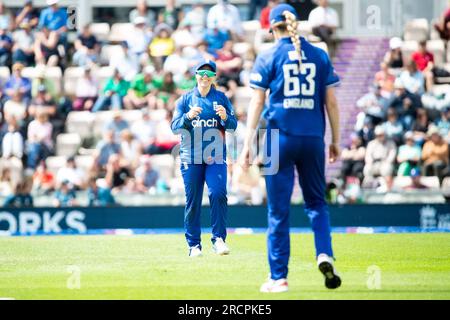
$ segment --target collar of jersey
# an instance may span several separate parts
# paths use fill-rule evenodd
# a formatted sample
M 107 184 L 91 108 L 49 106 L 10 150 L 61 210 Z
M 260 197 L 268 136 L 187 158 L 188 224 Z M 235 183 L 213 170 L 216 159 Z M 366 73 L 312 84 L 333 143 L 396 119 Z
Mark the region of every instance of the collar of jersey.
M 202 97 L 199 91 L 197 85 L 194 89 L 194 92 L 193 92 L 195 96 L 200 97 Z M 206 97 L 210 97 L 210 96 L 213 92 L 216 89 L 212 86 L 211 85 L 210 91 L 208 93 Z

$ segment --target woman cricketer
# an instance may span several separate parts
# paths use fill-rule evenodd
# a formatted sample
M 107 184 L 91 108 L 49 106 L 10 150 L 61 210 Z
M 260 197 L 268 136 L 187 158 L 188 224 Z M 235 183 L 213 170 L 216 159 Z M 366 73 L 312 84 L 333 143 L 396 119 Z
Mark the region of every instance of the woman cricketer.
M 334 269 L 328 209 L 325 199 L 325 105 L 332 131 L 332 142 L 329 148 L 330 162 L 335 162 L 339 154 L 339 116 L 334 87 L 338 85 L 339 79 L 333 68 L 327 53 L 323 50 L 313 46 L 297 34 L 297 19 L 295 9 L 288 4 L 280 4 L 272 9 L 270 13 L 271 29 L 277 42 L 275 46 L 257 57 L 251 76 L 251 86 L 254 90 L 248 112 L 248 126 L 249 130 L 240 160 L 242 166 L 246 168 L 250 161 L 250 148 L 252 141 L 252 133 L 257 127 L 265 101 L 265 92 L 269 90 L 268 110 L 264 113 L 267 121 L 268 131 L 266 137 L 266 145 L 272 144 L 270 130 L 277 129 L 279 149 L 270 157 L 278 162 L 278 172 L 265 176 L 268 199 L 268 257 L 270 268 L 270 278 L 261 287 L 261 292 L 282 292 L 288 290 L 287 274 L 290 251 L 289 217 L 290 203 L 294 182 L 294 170 L 297 170 L 305 202 L 304 209 L 310 219 L 314 233 L 316 256 L 318 267 L 325 277 L 326 288 L 334 289 L 340 286 L 341 280 Z
M 235 130 L 237 126 L 237 121 L 234 114 L 232 105 L 226 96 L 215 88 L 214 82 L 216 78 L 216 64 L 210 60 L 205 60 L 199 64 L 196 70 L 197 86 L 178 100 L 172 123 L 172 129 L 174 133 L 181 134 L 182 139 L 180 148 L 181 170 L 184 182 L 186 195 L 186 203 L 184 219 L 185 235 L 189 248 L 189 256 L 193 257 L 200 256 L 202 252 L 201 239 L 201 225 L 200 221 L 203 192 L 205 181 L 208 187 L 208 193 L 210 205 L 213 250 L 220 255 L 228 255 L 230 251 L 225 242 L 226 238 L 227 196 L 227 172 L 225 134 L 225 130 Z

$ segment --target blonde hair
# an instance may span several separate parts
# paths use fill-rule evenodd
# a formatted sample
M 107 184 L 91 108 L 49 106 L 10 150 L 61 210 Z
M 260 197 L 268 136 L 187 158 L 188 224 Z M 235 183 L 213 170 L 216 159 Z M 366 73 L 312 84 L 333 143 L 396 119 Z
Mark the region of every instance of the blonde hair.
M 282 31 L 287 31 L 296 51 L 298 55 L 299 70 L 301 71 L 302 56 L 301 47 L 301 42 L 297 33 L 298 23 L 296 16 L 291 12 L 286 10 L 282 13 L 285 18 L 285 21 L 279 22 L 273 25 L 273 28 Z

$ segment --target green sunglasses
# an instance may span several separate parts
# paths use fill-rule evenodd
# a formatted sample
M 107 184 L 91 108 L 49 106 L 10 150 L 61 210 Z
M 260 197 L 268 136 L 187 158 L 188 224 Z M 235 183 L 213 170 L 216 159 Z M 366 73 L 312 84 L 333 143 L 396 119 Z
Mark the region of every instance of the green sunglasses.
M 200 70 L 196 71 L 196 74 L 202 77 L 206 76 L 205 75 L 209 78 L 217 76 L 216 75 L 216 73 L 212 71 L 208 70 Z

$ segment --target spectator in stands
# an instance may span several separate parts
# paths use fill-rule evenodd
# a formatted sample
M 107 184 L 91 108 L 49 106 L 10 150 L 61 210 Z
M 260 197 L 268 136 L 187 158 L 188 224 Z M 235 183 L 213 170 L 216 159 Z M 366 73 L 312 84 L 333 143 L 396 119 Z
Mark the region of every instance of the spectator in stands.
M 421 161 L 421 148 L 415 144 L 414 137 L 414 132 L 409 131 L 404 134 L 404 138 L 405 144 L 401 145 L 399 148 L 397 156 L 397 161 L 399 165 L 397 175 L 400 176 L 410 176 L 413 169 L 418 169 L 419 162 Z
M 155 143 L 156 134 L 156 127 L 157 123 L 150 118 L 149 109 L 142 109 L 142 118 L 139 120 L 131 124 L 131 131 L 141 144 L 145 154 L 151 147 Z
M 222 49 L 227 41 L 231 39 L 228 32 L 220 29 L 217 26 L 212 28 L 208 28 L 205 33 L 204 40 L 207 44 L 208 48 L 208 52 L 214 56 L 216 56 L 218 50 Z
M 55 86 L 55 81 L 51 79 L 47 78 L 47 74 L 46 67 L 42 65 L 39 65 L 35 67 L 35 76 L 33 80 L 32 81 L 32 97 L 35 98 L 38 94 L 38 89 L 42 87 L 44 87 L 46 92 L 48 93 L 49 97 L 57 99 L 57 94 Z
M 117 110 L 113 113 L 113 115 L 112 120 L 106 123 L 104 129 L 105 132 L 109 131 L 113 131 L 114 133 L 114 139 L 115 141 L 119 141 L 121 137 L 122 131 L 129 129 L 129 125 L 127 121 L 123 119 L 121 111 Z
M 234 40 L 241 41 L 244 37 L 244 30 L 241 21 L 239 11 L 237 7 L 229 3 L 229 0 L 218 0 L 218 3 L 210 8 L 207 15 L 207 28 L 212 30 L 217 29 L 223 32 L 229 32 Z
M 20 26 L 24 24 L 24 23 L 30 26 L 30 28 L 34 28 L 38 25 L 39 21 L 39 14 L 40 16 L 39 10 L 33 6 L 33 1 L 31 0 L 26 0 L 23 8 L 18 11 L 16 15 L 15 22 L 15 26 Z
M 174 52 L 175 48 L 175 43 L 171 36 L 172 29 L 166 24 L 161 24 L 156 27 L 154 32 L 155 36 L 152 40 L 149 46 L 149 53 L 152 61 L 157 71 L 161 70 L 166 59 L 170 55 Z
M 22 159 L 24 152 L 24 140 L 22 135 L 19 129 L 18 123 L 13 116 L 8 122 L 8 131 L 3 137 L 1 142 L 2 152 L 2 158 L 7 159 L 13 158 Z
M 423 172 L 425 176 L 438 176 L 441 182 L 445 176 L 449 174 L 449 146 L 447 142 L 443 140 L 442 136 L 441 136 L 437 127 L 433 125 L 431 125 L 428 131 L 428 136 L 429 140 L 424 144 L 422 152 L 423 168 Z
M 13 64 L 13 73 L 6 82 L 4 86 L 4 90 L 6 99 L 11 99 L 15 101 L 24 103 L 26 105 L 30 104 L 31 98 L 31 81 L 27 78 L 22 77 L 22 72 L 24 65 L 19 63 Z
M 75 161 L 75 157 L 71 156 L 66 159 L 66 164 L 58 170 L 56 180 L 60 184 L 66 181 L 71 184 L 72 187 L 76 190 L 80 190 L 84 189 L 85 185 L 85 172 L 77 166 Z
M 4 4 L 3 1 L 0 0 L 0 29 L 3 29 L 12 30 L 14 26 L 13 19 L 13 18 L 10 12 L 6 9 Z
M 355 126 L 355 130 L 359 130 L 362 128 L 366 118 L 375 126 L 382 122 L 385 117 L 388 107 L 391 102 L 391 99 L 386 98 L 382 95 L 380 86 L 373 86 L 367 94 L 362 97 L 357 101 L 357 105 L 361 110 L 357 117 L 357 122 Z
M 443 14 L 438 23 L 434 25 L 434 28 L 438 31 L 441 38 L 441 39 L 446 40 L 444 41 L 450 40 L 450 7 L 446 9 L 446 10 Z
M 118 192 L 125 187 L 129 180 L 132 176 L 130 171 L 128 167 L 124 164 L 119 154 L 114 154 L 110 156 L 107 164 L 106 173 L 105 179 L 108 186 L 112 191 L 113 195 Z
M 89 179 L 87 194 L 88 198 L 88 206 L 112 206 L 116 204 L 115 200 L 111 193 L 111 191 L 106 185 L 101 187 L 99 186 L 95 177 Z
M 400 74 L 399 78 L 406 90 L 411 93 L 421 95 L 425 93 L 425 80 L 424 76 L 417 68 L 416 61 L 410 61 L 407 65 L 404 71 Z
M 28 113 L 30 117 L 35 117 L 37 110 L 45 110 L 47 114 L 51 117 L 55 116 L 57 112 L 57 107 L 56 103 L 52 97 L 48 94 L 45 85 L 40 85 L 37 89 L 38 93 L 34 99 L 32 99 L 31 103 L 28 109 Z
M 267 4 L 262 10 L 260 16 L 260 20 L 261 28 L 266 30 L 270 29 L 270 24 L 269 17 L 271 9 L 281 2 L 278 0 L 268 0 Z
M 29 186 L 30 184 L 26 177 L 24 180 L 16 182 L 14 188 L 14 193 L 8 196 L 3 203 L 3 207 L 14 207 L 18 208 L 29 207 L 33 207 L 33 198 L 30 193 L 31 189 Z
M 188 62 L 183 56 L 181 47 L 177 47 L 173 53 L 166 58 L 168 59 L 165 60 L 163 68 L 164 72 L 171 72 L 176 80 L 177 81 L 181 79 L 186 71 L 188 70 Z
M 53 128 L 52 124 L 48 121 L 48 115 L 45 110 L 38 109 L 36 113 L 36 119 L 30 122 L 28 126 L 27 151 L 28 158 L 27 159 L 27 168 L 35 169 L 37 165 L 41 160 L 45 160 L 52 152 L 53 148 L 53 144 L 52 135 Z
M 243 61 L 241 57 L 234 52 L 233 47 L 233 41 L 229 40 L 230 41 L 226 41 L 223 48 L 217 52 L 217 58 L 216 62 L 217 68 L 217 82 L 218 86 L 226 89 L 225 93 L 231 102 L 236 92 L 237 88 L 240 84 L 240 78 L 239 78 L 242 67 Z
M 52 34 L 51 38 L 56 38 L 56 42 L 62 44 L 66 49 L 67 47 L 68 16 L 67 12 L 65 9 L 58 7 L 59 0 L 47 0 L 47 5 L 48 7 L 42 10 L 39 19 L 39 28 L 41 29 L 48 30 Z
M 352 134 L 351 139 L 351 143 L 349 147 L 342 150 L 341 158 L 343 162 L 341 172 L 341 177 L 345 180 L 348 176 L 357 177 L 362 181 L 363 175 L 364 163 L 365 157 L 366 149 L 360 136 L 356 134 Z
M 73 104 L 73 110 L 78 111 L 84 111 L 82 110 L 90 111 L 93 107 L 97 99 L 98 95 L 98 91 L 99 85 L 97 79 L 93 77 L 90 67 L 86 66 L 84 70 L 83 76 L 78 79 L 76 85 L 75 96 L 75 100 Z
M 123 55 L 117 54 L 112 56 L 110 61 L 110 65 L 113 69 L 118 70 L 121 75 L 126 82 L 131 82 L 135 76 L 139 73 L 140 67 L 140 63 L 136 55 L 130 52 L 128 47 L 128 43 L 124 40 L 121 44 L 123 52 Z
M 186 70 L 181 79 L 180 79 L 176 82 L 177 90 L 179 95 L 182 95 L 191 90 L 196 86 L 196 81 L 195 76 L 191 74 L 190 70 Z
M 413 125 L 412 126 L 412 130 L 414 133 L 414 139 L 421 145 L 423 144 L 427 136 L 427 133 L 430 122 L 427 111 L 426 109 L 420 108 L 421 109 L 417 109 L 417 114 L 416 119 Z
M 196 43 L 200 42 L 203 38 L 205 30 L 206 20 L 206 13 L 203 4 L 201 0 L 195 0 L 192 5 L 192 9 L 187 12 L 182 23 L 190 26 L 190 31 L 194 38 Z
M 141 145 L 138 140 L 137 140 L 129 129 L 126 129 L 121 132 L 120 137 L 120 144 L 123 158 L 126 163 L 132 168 L 136 168 L 138 164 L 140 157 L 142 153 L 142 149 Z
M 124 104 L 127 109 L 138 109 L 149 106 L 150 97 L 154 96 L 155 86 L 153 80 L 153 76 L 154 70 L 153 66 L 148 66 L 144 68 L 143 73 L 138 74 L 131 83 L 130 88 L 127 94 L 124 99 Z
M 427 42 L 422 40 L 419 44 L 419 50 L 413 53 L 411 58 L 416 64 L 418 70 L 422 72 L 426 80 L 426 85 L 427 91 L 431 91 L 433 87 L 434 83 L 434 72 L 433 74 L 434 66 L 434 55 L 427 50 Z
M 449 143 L 450 143 L 450 106 L 449 106 L 443 110 L 440 117 L 436 122 L 436 125 L 438 129 L 441 136 Z
M 179 144 L 180 140 L 179 136 L 174 134 L 171 129 L 172 115 L 174 114 L 171 112 L 166 112 L 166 117 L 162 120 L 157 123 L 156 130 L 156 135 L 154 143 L 146 150 L 148 154 L 152 155 L 157 154 L 167 154 L 171 153 L 172 149 Z
M 134 20 L 134 28 L 133 33 L 127 36 L 127 42 L 130 54 L 134 55 L 136 60 L 138 60 L 140 64 L 144 64 L 149 60 L 148 51 L 148 47 L 150 43 L 151 39 L 151 34 L 147 31 L 146 18 L 141 16 L 137 16 Z
M 402 124 L 406 130 L 411 130 L 413 124 L 416 117 L 416 109 L 422 108 L 421 97 L 418 95 L 407 92 L 402 82 L 398 78 L 394 85 L 394 96 L 392 101 L 390 107 L 395 109 L 399 116 L 400 120 Z
M 392 186 L 392 179 L 396 154 L 397 150 L 394 142 L 386 138 L 384 127 L 378 126 L 375 129 L 375 134 L 376 138 L 368 143 L 366 151 L 364 173 L 365 178 L 381 177 L 385 181 L 384 185 L 381 185 L 378 191 L 383 192 L 389 191 Z
M 69 207 L 76 206 L 77 204 L 76 195 L 75 191 L 73 187 L 68 180 L 65 180 L 61 182 L 54 195 L 54 201 L 53 205 L 56 207 Z
M 52 172 L 48 170 L 47 166 L 45 161 L 40 161 L 33 176 L 33 189 L 38 190 L 36 191 L 41 191 L 45 194 L 47 194 L 53 191 L 55 187 L 55 178 Z
M 329 48 L 333 48 L 332 36 L 336 31 L 340 24 L 339 19 L 337 12 L 333 8 L 329 7 L 328 0 L 318 0 L 318 7 L 314 9 L 310 12 L 308 21 L 312 28 L 313 34 L 320 38 L 323 42 L 327 43 Z
M 385 134 L 388 139 L 393 141 L 398 145 L 400 145 L 403 139 L 403 131 L 404 129 L 402 124 L 401 121 L 399 121 L 397 113 L 394 108 L 389 108 L 387 112 L 387 121 L 382 124 Z
M 203 39 L 198 36 L 195 36 L 191 31 L 191 22 L 184 20 L 180 23 L 180 24 L 177 30 L 174 31 L 171 37 L 174 41 L 176 49 L 177 48 L 181 49 L 187 46 L 194 46 Z
M 24 20 L 20 25 L 20 30 L 15 31 L 13 35 L 14 43 L 12 50 L 12 57 L 13 63 L 19 62 L 27 66 L 31 66 L 35 64 L 34 42 L 36 38 L 35 33 L 32 29 L 32 24 L 28 21 Z
M 3 196 L 8 196 L 14 193 L 15 182 L 13 178 L 11 173 L 11 169 L 7 166 L 4 165 L 0 167 L 0 195 Z
M 150 188 L 155 188 L 157 184 L 159 177 L 159 173 L 152 168 L 151 160 L 149 156 L 141 156 L 141 162 L 140 166 L 136 170 L 135 174 L 136 180 L 136 190 L 143 193 L 148 192 Z
M 167 24 L 172 30 L 176 29 L 178 22 L 178 11 L 175 6 L 175 0 L 166 0 L 166 5 L 162 11 L 158 14 L 158 22 Z
M 146 25 L 151 26 L 155 25 L 156 21 L 156 15 L 154 11 L 147 7 L 147 0 L 137 0 L 136 8 L 135 8 L 131 11 L 130 12 L 129 16 L 129 20 L 132 24 L 133 23 L 137 17 L 144 17 Z
M 215 56 L 213 55 L 209 52 L 208 43 L 205 41 L 201 41 L 197 46 L 196 48 L 185 48 L 183 51 L 183 56 L 185 56 L 188 61 L 188 65 L 193 74 L 195 72 L 195 68 L 201 61 L 208 60 L 215 60 Z
M 411 171 L 410 175 L 411 177 L 411 184 L 404 187 L 403 189 L 407 190 L 422 189 L 427 189 L 429 188 L 425 185 L 421 183 L 421 172 L 419 168 L 413 168 Z
M 0 66 L 11 66 L 12 56 L 13 39 L 10 36 L 6 27 L 0 27 Z
M 394 85 L 396 77 L 391 73 L 386 62 L 382 62 L 381 64 L 380 62 L 380 68 L 381 70 L 376 73 L 375 78 L 375 85 L 380 87 L 381 89 L 381 95 L 386 98 L 391 98 L 393 94 L 394 90 Z
M 390 49 L 386 54 L 384 58 L 384 62 L 388 65 L 389 68 L 394 69 L 400 69 L 404 67 L 404 62 L 402 53 L 401 48 L 403 43 L 401 39 L 397 37 L 393 37 L 395 38 L 390 39 Z
M 362 129 L 358 130 L 355 130 L 357 133 L 361 138 L 364 146 L 367 146 L 368 142 L 372 141 L 375 137 L 374 129 L 375 127 L 372 123 L 369 118 L 366 118 L 364 121 Z
M 78 36 L 74 43 L 75 51 L 73 55 L 73 60 L 74 64 L 83 67 L 87 65 L 91 65 L 97 63 L 99 60 L 100 48 L 100 44 L 95 35 L 92 34 L 90 24 L 86 24 L 82 29 L 81 33 Z
M 37 64 L 51 66 L 49 67 L 57 66 L 61 61 L 61 57 L 60 52 L 58 49 L 58 37 L 56 33 L 51 31 L 47 27 L 43 27 L 39 33 L 37 33 L 34 48 L 35 59 Z
M 248 20 L 253 20 L 257 18 L 257 17 L 261 15 L 262 11 L 266 6 L 267 4 L 267 0 L 250 0 L 250 4 L 249 11 Z
M 175 101 L 178 97 L 177 92 L 177 88 L 175 83 L 171 72 L 164 72 L 161 77 L 155 78 L 154 82 L 156 90 L 155 95 L 151 97 L 149 106 L 153 109 L 162 109 L 173 110 Z
M 123 78 L 122 75 L 118 69 L 115 69 L 112 77 L 108 79 L 103 89 L 103 94 L 98 98 L 93 107 L 92 110 L 94 112 L 111 109 L 123 109 L 123 99 L 127 94 L 129 89 L 130 83 Z
M 98 142 L 95 149 L 94 156 L 94 166 L 93 171 L 101 170 L 105 168 L 108 162 L 108 159 L 114 154 L 119 154 L 121 151 L 120 146 L 115 139 L 115 135 L 113 130 L 108 130 L 103 134 L 103 139 Z

